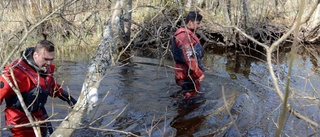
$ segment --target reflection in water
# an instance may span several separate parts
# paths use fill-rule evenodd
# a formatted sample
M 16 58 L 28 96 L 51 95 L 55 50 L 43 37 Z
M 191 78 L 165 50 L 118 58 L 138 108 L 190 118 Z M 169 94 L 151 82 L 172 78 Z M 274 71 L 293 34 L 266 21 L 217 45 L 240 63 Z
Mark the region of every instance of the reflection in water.
M 250 76 L 250 71 L 252 59 L 239 55 L 238 52 L 235 52 L 235 54 L 230 54 L 227 56 L 226 57 L 227 61 L 226 66 L 226 70 L 229 74 L 231 79 L 237 79 L 235 73 L 243 74 L 244 77 L 248 78 L 249 74 Z
M 123 66 L 120 71 L 121 72 L 119 72 L 122 77 L 121 81 L 123 82 L 123 88 L 126 88 L 123 90 L 130 90 L 131 88 L 132 86 L 133 88 L 132 84 L 135 80 L 137 76 L 136 77 L 134 65 L 130 64 L 129 65 Z
M 199 96 L 200 97 L 195 98 L 187 99 L 189 100 L 181 99 L 180 97 L 180 101 L 176 103 L 178 107 L 177 106 L 178 115 L 172 120 L 170 125 L 176 129 L 177 130 L 176 135 L 177 136 L 191 136 L 196 132 L 198 128 L 202 123 L 205 119 L 205 116 L 201 115 L 188 119 L 187 119 L 183 117 L 191 112 L 195 111 L 195 109 L 199 108 L 200 105 L 204 104 L 205 101 L 204 98 Z

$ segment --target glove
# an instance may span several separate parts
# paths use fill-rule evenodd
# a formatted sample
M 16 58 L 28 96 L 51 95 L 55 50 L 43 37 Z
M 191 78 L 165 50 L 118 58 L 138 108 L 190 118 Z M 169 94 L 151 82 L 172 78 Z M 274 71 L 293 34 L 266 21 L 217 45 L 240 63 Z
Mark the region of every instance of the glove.
M 77 102 L 77 100 L 72 97 L 68 92 L 64 91 L 61 93 L 61 96 L 59 96 L 60 99 L 67 102 L 72 108 Z

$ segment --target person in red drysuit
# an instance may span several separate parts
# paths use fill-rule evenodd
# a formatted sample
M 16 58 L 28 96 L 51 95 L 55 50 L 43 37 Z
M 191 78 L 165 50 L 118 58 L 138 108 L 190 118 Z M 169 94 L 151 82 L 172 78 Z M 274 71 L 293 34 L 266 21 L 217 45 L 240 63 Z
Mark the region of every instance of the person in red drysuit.
M 205 77 L 204 72 L 205 70 L 201 60 L 203 56 L 203 48 L 200 43 L 199 38 L 195 34 L 196 29 L 200 27 L 200 23 L 202 19 L 202 15 L 194 11 L 190 11 L 187 16 L 185 22 L 187 27 L 182 27 L 177 30 L 174 34 L 172 41 L 172 51 L 175 63 L 174 68 L 176 84 L 182 87 L 182 92 L 185 98 L 187 99 L 194 95 L 195 95 L 199 92 L 200 82 L 204 80 Z
M 5 114 L 6 126 L 14 126 L 22 124 L 29 123 L 29 121 L 26 115 L 16 94 L 11 86 L 12 86 L 19 90 L 22 95 L 23 99 L 28 110 L 31 114 L 34 121 L 41 121 L 46 119 L 47 115 L 44 106 L 47 101 L 47 97 L 50 95 L 52 97 L 58 97 L 66 102 L 72 106 L 76 103 L 75 99 L 69 95 L 69 93 L 63 90 L 60 85 L 56 83 L 53 77 L 54 70 L 54 66 L 53 62 L 55 54 L 54 49 L 54 44 L 46 39 L 38 42 L 35 47 L 30 47 L 21 53 L 21 57 L 15 60 L 4 68 L 1 75 L 0 80 L 0 103 L 1 105 L 4 99 L 6 103 Z M 14 137 L 34 137 L 35 135 L 33 128 L 29 126 L 30 127 L 25 127 L 11 128 L 11 132 Z M 52 127 L 46 127 L 47 123 L 45 124 L 41 124 L 41 135 L 46 136 L 48 132 L 52 134 L 53 130 Z M 10 86 L 9 84 L 13 84 Z

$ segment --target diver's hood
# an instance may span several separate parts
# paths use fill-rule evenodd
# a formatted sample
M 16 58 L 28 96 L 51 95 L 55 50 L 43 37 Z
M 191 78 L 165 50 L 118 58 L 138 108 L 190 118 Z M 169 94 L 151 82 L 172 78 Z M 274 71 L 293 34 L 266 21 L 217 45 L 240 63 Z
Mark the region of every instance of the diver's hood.
M 35 50 L 35 48 L 33 47 L 28 47 L 27 49 L 21 52 L 21 56 L 22 60 L 30 66 L 32 67 L 30 68 L 32 68 L 39 73 L 41 74 L 39 75 L 45 75 L 46 73 L 46 71 L 40 68 L 35 62 L 33 58 L 33 54 Z

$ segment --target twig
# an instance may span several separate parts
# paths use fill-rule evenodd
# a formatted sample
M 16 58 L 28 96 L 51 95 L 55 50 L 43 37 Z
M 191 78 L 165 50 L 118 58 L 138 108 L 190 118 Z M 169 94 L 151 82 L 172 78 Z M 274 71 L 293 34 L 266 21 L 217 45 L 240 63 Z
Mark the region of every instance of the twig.
M 135 137 L 139 137 L 139 136 L 130 132 L 120 131 L 120 130 L 106 129 L 99 128 L 93 127 L 89 127 L 87 128 L 101 131 L 112 132 L 116 132 L 125 134 L 134 136 Z
M 113 123 L 116 119 L 117 118 L 125 111 L 128 106 L 127 104 L 118 115 L 111 121 L 106 125 L 103 127 L 106 127 Z
M 1 130 L 7 130 L 13 128 L 17 128 L 31 126 L 33 125 L 30 123 L 26 123 L 24 124 L 17 125 L 11 126 L 7 126 L 3 128 L 0 129 Z M 60 122 L 65 120 L 63 119 L 56 119 L 54 120 L 50 120 L 38 121 L 34 121 L 34 124 L 40 125 L 41 124 L 49 122 Z
M 248 35 L 242 31 L 237 27 L 233 26 L 230 27 L 233 28 L 236 30 L 244 36 L 255 43 L 256 43 L 261 46 L 265 48 L 266 49 L 270 48 L 265 44 L 262 43 L 258 41 L 252 37 Z
M 224 103 L 226 110 L 227 111 L 229 116 L 230 116 L 231 121 L 234 125 L 236 129 L 238 135 L 241 136 L 240 130 L 239 130 L 237 125 L 236 124 L 234 119 L 229 109 L 228 104 L 226 99 L 225 94 L 224 86 L 222 86 L 222 95 Z
M 294 30 L 294 39 L 290 54 L 289 67 L 288 73 L 288 77 L 285 86 L 285 94 L 283 103 L 283 107 L 282 112 L 279 119 L 279 126 L 276 132 L 276 137 L 280 136 L 282 129 L 285 123 L 286 113 L 287 113 L 287 109 L 289 105 L 286 104 L 288 104 L 288 100 L 290 89 L 289 90 L 290 84 L 290 82 L 292 74 L 292 70 L 294 58 L 294 56 L 296 53 L 296 49 L 297 43 L 298 33 L 300 26 L 301 25 L 297 25 L 297 26 Z M 305 1 L 303 0 L 301 2 L 301 6 L 300 4 L 299 9 L 298 17 L 296 21 L 296 24 L 300 24 L 301 19 L 304 11 Z

